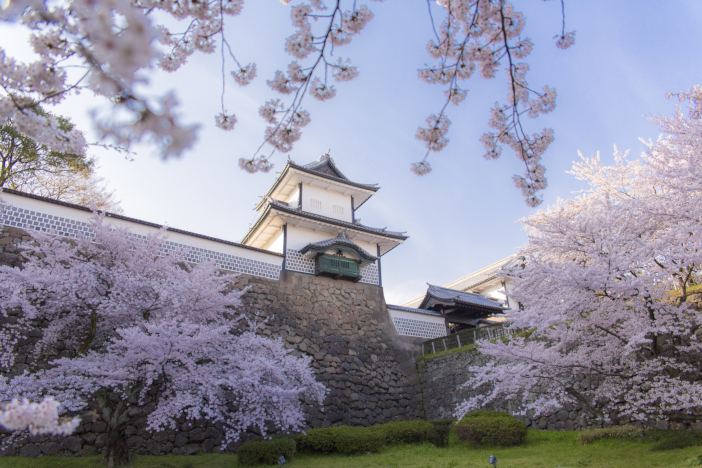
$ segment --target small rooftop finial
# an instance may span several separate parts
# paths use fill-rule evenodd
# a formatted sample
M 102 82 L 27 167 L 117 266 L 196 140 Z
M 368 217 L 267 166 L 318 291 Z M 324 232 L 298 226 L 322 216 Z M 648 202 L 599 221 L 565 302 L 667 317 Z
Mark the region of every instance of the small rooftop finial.
M 330 149 L 328 149 L 327 152 L 322 155 L 319 160 L 329 159 L 330 157 Z

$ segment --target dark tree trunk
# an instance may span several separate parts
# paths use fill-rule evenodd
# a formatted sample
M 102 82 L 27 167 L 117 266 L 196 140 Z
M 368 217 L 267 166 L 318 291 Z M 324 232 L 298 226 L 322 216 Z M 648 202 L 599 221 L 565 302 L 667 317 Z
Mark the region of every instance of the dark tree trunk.
M 108 439 L 106 447 L 105 460 L 107 463 L 108 468 L 113 468 L 125 465 L 130 462 L 130 455 L 126 440 L 126 436 L 124 432 L 124 427 L 108 428 Z

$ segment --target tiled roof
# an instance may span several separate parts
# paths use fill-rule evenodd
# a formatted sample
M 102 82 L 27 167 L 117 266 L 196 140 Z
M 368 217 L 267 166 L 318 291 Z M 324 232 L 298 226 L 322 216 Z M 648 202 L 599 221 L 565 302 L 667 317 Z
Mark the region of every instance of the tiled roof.
M 335 165 L 333 160 L 329 154 L 329 151 L 321 156 L 316 161 L 307 164 L 303 166 L 304 168 L 315 171 L 324 173 L 345 180 L 349 180 Z
M 374 184 L 365 184 L 353 182 L 348 179 L 336 168 L 331 157 L 328 154 L 321 157 L 316 161 L 305 165 L 300 165 L 289 159 L 285 167 L 280 173 L 269 190 L 256 205 L 255 209 L 258 210 L 265 204 L 267 198 L 270 197 L 276 188 L 285 177 L 289 169 L 293 168 L 300 171 L 334 181 L 371 191 L 376 192 L 381 188 Z M 369 197 L 364 202 L 354 208 L 358 209 Z M 322 160 L 326 157 L 329 159 Z
M 169 227 L 165 227 L 159 224 L 145 221 L 113 213 L 106 212 L 102 210 L 97 211 L 104 213 L 106 217 L 112 218 L 152 227 L 159 229 L 163 227 L 168 232 L 172 232 L 220 243 L 277 256 L 284 257 L 282 253 L 275 252 L 250 246 L 240 243 L 220 239 L 179 229 Z M 11 194 L 41 201 L 74 209 L 89 212 L 93 211 L 89 208 L 84 206 L 53 199 L 6 188 L 0 188 L 0 192 Z
M 350 181 L 336 166 L 328 151 L 315 161 L 304 165 L 299 165 L 289 160 L 289 164 L 293 167 L 313 172 L 317 175 L 327 178 L 335 179 L 341 182 L 376 191 L 380 188 L 375 184 L 363 184 Z
M 337 237 L 314 243 L 310 243 L 301 250 L 300 253 L 304 254 L 312 248 L 317 247 L 324 248 L 333 246 L 342 245 L 350 247 L 357 251 L 366 260 L 372 262 L 378 259 L 377 257 L 372 255 L 349 239 L 345 231 L 342 231 Z
M 479 294 L 445 288 L 433 285 L 429 285 L 427 292 L 427 295 L 440 300 L 457 302 L 476 306 L 502 310 L 505 308 L 498 303 Z
M 388 309 L 398 310 L 408 312 L 434 316 L 443 317 L 443 315 L 437 312 L 430 310 L 426 309 L 422 309 L 412 308 L 401 306 L 387 304 Z
M 286 204 L 273 199 L 269 197 L 268 202 L 271 207 L 284 212 L 311 219 L 314 219 L 344 227 L 354 230 L 366 232 L 386 237 L 394 238 L 402 240 L 406 240 L 410 236 L 405 236 L 403 232 L 388 231 L 384 228 L 375 228 L 356 223 L 347 222 L 303 211 L 298 208 L 293 208 Z

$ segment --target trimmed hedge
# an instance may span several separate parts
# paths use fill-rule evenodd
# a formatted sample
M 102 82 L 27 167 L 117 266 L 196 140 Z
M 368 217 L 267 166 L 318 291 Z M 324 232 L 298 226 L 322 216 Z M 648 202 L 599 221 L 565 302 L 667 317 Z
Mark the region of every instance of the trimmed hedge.
M 385 444 L 385 437 L 383 433 L 373 428 L 354 427 L 340 433 L 336 440 L 336 452 L 344 454 L 359 454 L 371 452 L 379 452 Z
M 660 442 L 659 442 L 650 449 L 652 451 L 659 451 L 679 449 L 693 446 L 702 445 L 702 431 L 696 430 L 668 430 Z
M 284 456 L 286 460 L 292 459 L 296 451 L 296 443 L 294 439 L 285 437 L 269 440 L 258 440 L 246 442 L 240 446 L 237 452 L 239 464 L 245 466 L 263 464 L 276 465 L 280 456 Z
M 296 439 L 298 450 L 315 453 L 331 453 L 354 454 L 380 451 L 385 444 L 392 445 L 420 442 L 428 440 L 433 442 L 438 439 L 441 444 L 443 439 L 448 437 L 448 433 L 444 436 L 437 436 L 437 430 L 432 423 L 421 420 L 392 422 L 372 427 L 358 427 L 340 426 L 324 428 L 311 429 L 305 434 L 298 435 Z
M 455 432 L 458 438 L 478 447 L 484 444 L 489 445 L 509 446 L 521 444 L 526 440 L 527 432 L 526 425 L 521 421 L 507 413 L 495 411 L 474 411 L 464 416 L 455 426 Z
M 337 426 L 333 427 L 312 429 L 307 432 L 307 434 L 299 435 L 296 440 L 300 451 L 306 451 L 316 453 L 339 453 L 350 454 L 372 452 L 377 452 L 381 449 L 385 442 L 385 434 L 377 428 L 349 427 L 350 426 Z
M 421 420 L 415 420 L 411 421 L 403 421 L 386 423 L 381 425 L 374 429 L 384 432 L 386 443 L 390 445 L 399 444 L 403 444 L 421 442 L 429 439 L 434 429 L 434 425 L 429 422 Z
M 630 438 L 637 435 L 643 431 L 635 427 L 627 425 L 623 425 L 621 426 L 613 426 L 608 428 L 587 430 L 583 431 L 578 434 L 577 439 L 581 445 L 589 444 L 597 440 L 610 439 Z
M 446 419 L 442 420 L 432 421 L 433 429 L 429 435 L 428 440 L 432 442 L 435 446 L 440 447 L 447 447 L 449 444 L 449 437 L 450 431 L 452 426 L 455 421 L 454 419 Z

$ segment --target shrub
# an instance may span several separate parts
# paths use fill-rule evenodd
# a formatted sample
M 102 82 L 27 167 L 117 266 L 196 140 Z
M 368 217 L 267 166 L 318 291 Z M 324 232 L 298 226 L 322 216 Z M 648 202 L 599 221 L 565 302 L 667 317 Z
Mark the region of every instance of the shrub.
M 526 440 L 527 432 L 526 425 L 514 417 L 506 413 L 494 411 L 475 411 L 464 416 L 455 426 L 455 432 L 459 439 L 467 441 L 473 445 L 478 447 L 483 444 L 488 445 L 497 445 L 504 446 L 517 445 L 522 443 Z
M 311 429 L 305 434 L 301 434 L 296 439 L 299 451 L 306 451 L 318 453 L 333 453 L 336 449 L 336 440 L 341 433 L 351 428 L 348 426 L 339 426 L 335 427 Z
M 297 437 L 298 447 L 300 451 L 306 451 L 318 453 L 333 453 L 335 452 L 347 454 L 374 452 L 380 451 L 385 442 L 385 435 L 383 431 L 378 428 L 369 428 L 342 426 L 335 427 L 312 429 L 305 434 Z
M 354 454 L 372 452 L 379 452 L 382 448 L 385 442 L 385 437 L 384 432 L 375 428 L 359 428 L 350 428 L 340 433 L 336 440 L 336 452 L 344 454 Z
M 434 430 L 433 424 L 429 422 L 421 420 L 414 420 L 412 421 L 403 421 L 386 423 L 379 426 L 375 429 L 382 431 L 385 436 L 385 440 L 387 444 L 404 444 L 426 441 Z
M 429 435 L 428 440 L 438 447 L 447 447 L 449 444 L 449 436 L 452 424 L 456 421 L 452 419 L 446 419 L 442 420 L 432 421 L 432 431 Z
M 692 430 L 671 430 L 666 432 L 664 438 L 650 449 L 652 451 L 658 451 L 678 449 L 693 446 L 702 445 L 702 431 Z
M 259 464 L 276 464 L 280 456 L 284 456 L 286 460 L 291 459 L 296 451 L 296 442 L 291 438 L 279 438 L 271 440 L 258 440 L 246 442 L 240 446 L 237 452 L 240 465 L 247 466 Z
M 577 439 L 581 445 L 589 444 L 597 440 L 608 439 L 612 439 L 631 438 L 641 433 L 641 430 L 635 427 L 627 425 L 620 426 L 616 426 L 600 429 L 586 430 L 579 433 Z

